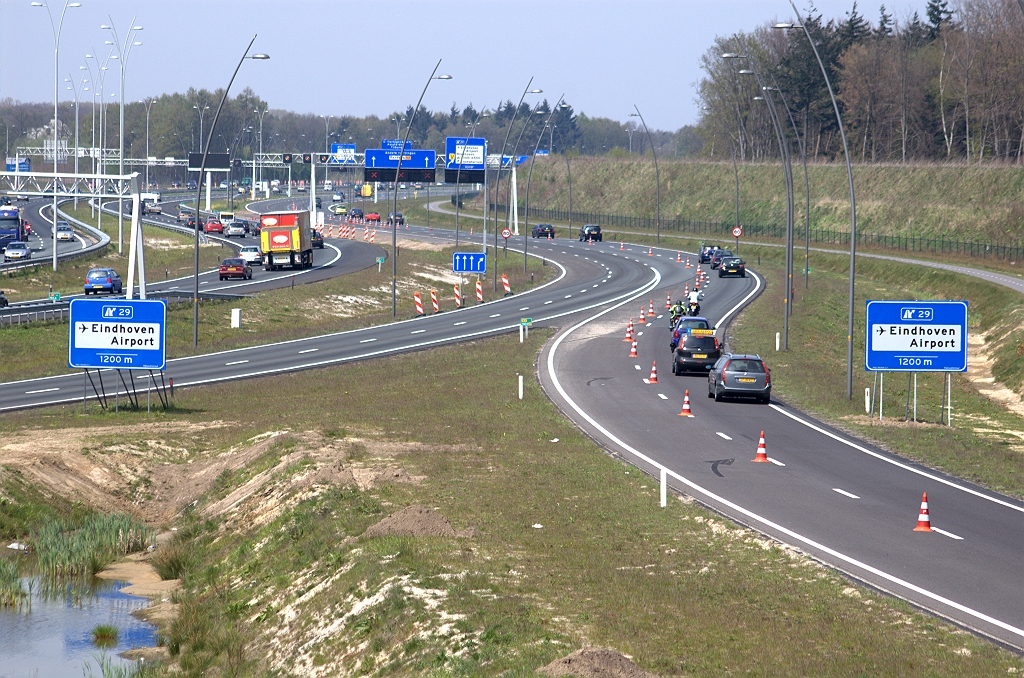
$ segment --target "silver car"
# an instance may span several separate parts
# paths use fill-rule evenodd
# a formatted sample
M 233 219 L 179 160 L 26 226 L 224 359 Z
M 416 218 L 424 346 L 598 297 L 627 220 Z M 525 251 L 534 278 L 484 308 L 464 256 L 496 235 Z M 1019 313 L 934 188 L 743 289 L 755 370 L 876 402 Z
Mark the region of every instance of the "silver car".
M 243 259 L 248 264 L 253 265 L 262 263 L 262 254 L 258 246 L 245 246 L 240 249 L 239 254 L 239 258 Z
M 58 220 L 56 231 L 56 240 L 61 241 L 74 241 L 74 233 L 68 222 Z
M 26 242 L 16 241 L 8 244 L 4 252 L 4 262 L 9 261 L 30 259 L 32 255 L 30 247 Z
M 233 236 L 244 237 L 247 232 L 247 226 L 245 222 L 237 220 L 231 221 L 224 228 L 224 235 L 227 237 Z
M 753 397 L 758 402 L 766 404 L 770 402 L 771 391 L 770 370 L 759 355 L 737 354 L 725 353 L 711 368 L 708 378 L 708 397 L 720 401 L 726 396 Z

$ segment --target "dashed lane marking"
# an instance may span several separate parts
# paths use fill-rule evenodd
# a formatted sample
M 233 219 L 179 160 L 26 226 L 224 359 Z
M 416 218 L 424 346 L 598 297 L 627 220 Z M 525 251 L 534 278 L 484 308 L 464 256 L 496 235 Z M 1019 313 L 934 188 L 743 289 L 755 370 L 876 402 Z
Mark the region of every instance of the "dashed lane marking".
M 242 360 L 238 361 L 234 361 L 225 363 L 225 366 L 229 366 L 248 363 L 250 361 L 248 360 Z
M 732 439 L 731 437 L 722 432 L 716 432 L 716 436 L 717 435 L 726 440 L 731 441 Z
M 455 325 L 453 326 L 457 326 L 466 324 L 467 321 L 461 321 L 453 324 Z
M 56 391 L 60 390 L 58 386 L 54 388 L 43 389 L 24 392 L 27 394 L 35 394 L 49 392 Z
M 421 329 L 419 330 L 415 330 L 411 332 L 411 334 L 415 334 L 427 332 L 426 331 L 425 329 Z
M 774 464 L 783 467 L 787 465 L 773 458 L 769 457 L 769 461 Z
M 963 537 L 954 534 L 936 527 L 932 527 L 932 530 L 955 540 L 963 540 Z
M 376 338 L 369 338 L 371 339 L 360 340 L 359 343 L 366 343 L 373 342 L 377 340 Z
M 664 400 L 666 400 L 669 398 L 665 395 L 660 393 L 656 395 L 660 398 Z
M 860 499 L 860 497 L 856 495 L 846 491 L 839 488 L 832 488 L 834 492 L 836 492 L 847 497 L 854 499 Z
M 307 349 L 297 352 L 300 354 L 315 352 L 319 350 L 318 348 L 310 348 L 312 349 Z

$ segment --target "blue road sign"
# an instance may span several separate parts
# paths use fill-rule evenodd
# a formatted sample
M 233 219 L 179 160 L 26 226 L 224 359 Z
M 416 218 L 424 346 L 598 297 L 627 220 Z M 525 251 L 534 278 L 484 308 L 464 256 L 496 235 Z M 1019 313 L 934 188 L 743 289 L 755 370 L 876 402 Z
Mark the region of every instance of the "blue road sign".
M 474 253 L 456 252 L 453 255 L 453 272 L 458 273 L 481 273 L 486 272 L 486 254 L 478 252 Z
M 381 143 L 381 149 L 397 151 L 403 149 L 403 140 L 395 139 L 383 139 Z M 406 141 L 404 147 L 406 151 L 413 149 L 412 148 L 412 142 Z
M 6 160 L 6 172 L 31 172 L 31 158 L 14 158 L 8 157 Z
M 73 299 L 70 303 L 69 342 L 69 355 L 68 364 L 69 368 L 164 370 L 166 365 L 165 337 L 166 321 L 166 303 L 161 300 L 133 300 L 117 299 L 101 300 Z
M 467 171 L 481 171 L 485 169 L 486 145 L 486 138 L 446 137 L 445 169 L 458 171 L 461 163 L 461 169 Z
M 356 149 L 356 144 L 345 144 L 333 143 L 331 146 L 331 156 L 327 164 L 356 165 L 355 155 Z
M 869 371 L 938 372 L 962 372 L 967 370 L 967 329 L 968 303 L 964 301 L 886 301 L 868 300 L 866 318 L 865 369 Z
M 408 150 L 403 153 L 384 149 L 366 149 L 364 157 L 364 166 L 370 168 L 398 169 L 399 157 L 403 158 L 401 162 L 403 168 L 435 169 L 436 163 L 436 150 Z
M 537 156 L 548 156 L 549 154 L 549 150 L 547 149 L 536 149 L 535 154 Z

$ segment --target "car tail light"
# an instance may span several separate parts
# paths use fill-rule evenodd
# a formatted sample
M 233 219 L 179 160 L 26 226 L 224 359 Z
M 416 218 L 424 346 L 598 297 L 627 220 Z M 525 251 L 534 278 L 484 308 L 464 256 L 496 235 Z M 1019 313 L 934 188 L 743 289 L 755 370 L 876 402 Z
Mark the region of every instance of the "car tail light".
M 112 280 L 109 276 L 106 280 L 106 281 L 108 284 L 112 284 Z
M 765 364 L 762 361 L 762 366 L 764 370 L 766 377 L 766 385 L 770 385 L 770 372 Z
M 713 337 L 716 352 L 718 349 L 719 351 L 720 345 L 717 339 Z

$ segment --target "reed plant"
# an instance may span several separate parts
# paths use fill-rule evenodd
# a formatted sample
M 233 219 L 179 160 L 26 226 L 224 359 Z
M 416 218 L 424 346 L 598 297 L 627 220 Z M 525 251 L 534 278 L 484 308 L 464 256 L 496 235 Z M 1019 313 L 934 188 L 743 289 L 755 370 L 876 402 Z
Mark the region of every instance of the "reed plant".
M 81 527 L 71 528 L 56 520 L 47 520 L 34 533 L 33 540 L 37 553 L 39 571 L 45 578 L 62 579 L 90 577 L 121 556 L 144 549 L 151 542 L 152 530 L 133 517 L 115 512 L 114 514 L 94 514 L 86 518 Z
M 25 593 L 19 577 L 17 564 L 14 560 L 0 559 L 0 608 L 15 607 L 20 605 L 25 595 Z

